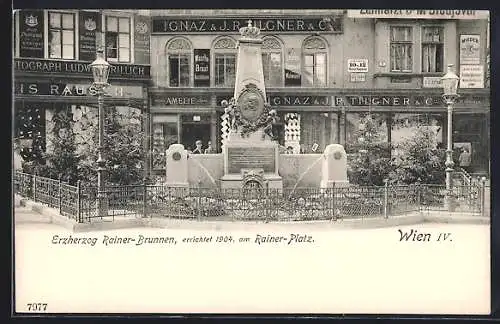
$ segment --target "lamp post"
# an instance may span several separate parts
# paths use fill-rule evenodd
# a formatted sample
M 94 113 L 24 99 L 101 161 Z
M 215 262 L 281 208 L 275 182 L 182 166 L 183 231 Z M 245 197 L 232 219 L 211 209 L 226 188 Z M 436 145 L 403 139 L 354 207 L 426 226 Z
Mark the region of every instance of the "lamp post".
M 110 65 L 104 58 L 104 52 L 102 48 L 98 48 L 97 53 L 96 60 L 90 64 L 92 69 L 94 82 L 93 85 L 97 91 L 98 105 L 98 127 L 99 131 L 98 142 L 98 153 L 97 166 L 98 182 L 97 205 L 97 211 L 99 216 L 102 217 L 107 215 L 107 208 L 104 182 L 103 173 L 105 170 L 105 161 L 103 157 L 104 125 L 105 118 L 104 113 L 104 88 L 110 85 L 107 83 Z
M 452 175 L 454 163 L 453 161 L 452 132 L 452 121 L 453 105 L 455 101 L 459 96 L 457 93 L 459 78 L 453 71 L 453 64 L 448 64 L 447 72 L 441 79 L 444 92 L 442 96 L 444 101 L 447 106 L 447 145 L 445 166 L 446 178 L 446 198 L 445 203 L 449 211 L 453 211 L 452 192 Z

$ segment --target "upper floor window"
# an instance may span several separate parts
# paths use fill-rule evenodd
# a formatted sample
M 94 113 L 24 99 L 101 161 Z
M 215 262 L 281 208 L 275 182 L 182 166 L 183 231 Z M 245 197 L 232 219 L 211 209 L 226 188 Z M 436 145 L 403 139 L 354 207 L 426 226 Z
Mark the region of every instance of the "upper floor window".
M 444 49 L 443 33 L 444 29 L 441 27 L 423 27 L 422 32 L 422 72 L 443 72 L 443 47 Z
M 391 72 L 411 72 L 413 64 L 412 58 L 413 42 L 412 27 L 408 26 L 390 26 L 390 52 Z
M 303 46 L 303 79 L 302 86 L 312 86 L 325 87 L 327 84 L 327 50 L 328 48 L 324 40 L 318 37 L 313 37 L 305 40 Z
M 191 84 L 191 65 L 192 47 L 190 42 L 185 39 L 181 38 L 177 38 L 170 41 L 167 45 L 168 69 L 169 87 L 189 87 Z
M 235 85 L 236 69 L 236 50 L 237 46 L 236 41 L 231 38 L 227 37 L 219 38 L 214 44 L 215 79 L 215 87 L 232 87 Z
M 105 34 L 106 50 L 106 57 L 111 61 L 130 62 L 131 58 L 131 41 L 130 22 L 130 18 L 126 17 L 119 17 L 105 16 L 105 22 L 106 30 Z
M 282 86 L 283 82 L 282 54 L 282 47 L 280 42 L 276 39 L 272 37 L 267 37 L 263 39 L 262 50 L 262 59 L 264 76 L 265 84 L 269 86 L 273 86 L 278 87 Z
M 75 59 L 75 14 L 71 13 L 49 12 L 48 15 L 49 20 L 48 35 L 49 39 L 48 44 L 49 58 L 64 59 Z

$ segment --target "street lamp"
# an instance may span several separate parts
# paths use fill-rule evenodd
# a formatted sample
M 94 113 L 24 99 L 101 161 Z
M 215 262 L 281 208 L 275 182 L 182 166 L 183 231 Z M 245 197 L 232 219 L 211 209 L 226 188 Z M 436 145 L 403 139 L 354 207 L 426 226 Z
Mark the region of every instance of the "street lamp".
M 445 202 L 449 211 L 452 211 L 452 175 L 454 163 L 453 161 L 452 132 L 452 119 L 453 105 L 455 101 L 459 96 L 457 93 L 459 78 L 453 71 L 453 64 L 448 64 L 447 72 L 441 79 L 444 92 L 442 96 L 444 101 L 447 106 L 447 141 L 446 160 L 445 164 L 446 168 L 446 186 L 447 196 Z
M 104 184 L 103 173 L 105 170 L 105 161 L 103 157 L 104 125 L 104 88 L 109 85 L 107 82 L 110 68 L 110 64 L 104 59 L 104 51 L 100 47 L 97 51 L 96 60 L 90 64 L 92 70 L 94 82 L 93 85 L 97 91 L 98 105 L 98 127 L 99 131 L 98 142 L 98 155 L 97 164 L 98 182 L 97 205 L 97 211 L 99 216 L 102 217 L 107 215 L 107 207 L 105 203 L 106 197 Z

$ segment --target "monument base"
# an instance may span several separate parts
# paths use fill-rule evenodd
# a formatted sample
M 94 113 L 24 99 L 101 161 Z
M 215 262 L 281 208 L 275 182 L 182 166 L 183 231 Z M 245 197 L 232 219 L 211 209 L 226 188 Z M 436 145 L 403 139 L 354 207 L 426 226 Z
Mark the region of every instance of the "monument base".
M 242 189 L 244 179 L 243 175 L 239 174 L 228 174 L 230 175 L 225 175 L 220 179 L 220 183 L 221 189 Z M 274 189 L 283 190 L 283 184 L 282 177 L 278 175 L 272 174 L 264 174 L 263 176 L 265 183 L 264 189 L 271 189 L 276 190 Z
M 345 180 L 330 180 L 326 181 L 322 180 L 320 183 L 320 188 L 323 189 L 329 188 L 348 187 L 349 185 L 349 181 Z

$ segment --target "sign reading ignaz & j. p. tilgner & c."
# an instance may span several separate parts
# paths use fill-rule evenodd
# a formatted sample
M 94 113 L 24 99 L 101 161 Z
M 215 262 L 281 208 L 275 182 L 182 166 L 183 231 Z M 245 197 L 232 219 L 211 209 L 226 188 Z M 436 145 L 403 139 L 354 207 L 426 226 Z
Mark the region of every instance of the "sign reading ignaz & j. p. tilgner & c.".
M 36 59 L 31 59 L 23 58 L 23 59 L 14 59 L 14 71 L 17 72 L 52 73 L 57 73 L 77 75 L 91 75 L 92 73 L 90 63 L 86 62 L 52 60 Z M 122 64 L 111 64 L 110 71 L 110 78 L 118 78 L 147 79 L 150 75 L 150 66 L 146 65 Z
M 489 15 L 489 11 L 487 10 L 445 9 L 447 10 L 431 9 L 432 10 L 410 9 L 357 9 L 355 10 L 348 10 L 347 16 L 350 18 L 396 18 L 419 19 L 487 19 Z
M 233 33 L 239 33 L 239 28 L 247 26 L 249 20 L 252 20 L 252 25 L 259 28 L 261 32 L 300 33 L 322 32 L 325 33 L 340 33 L 343 31 L 342 24 L 342 17 L 338 14 L 327 17 L 298 18 L 292 17 L 287 18 L 282 17 L 253 19 L 252 17 L 242 18 L 197 18 L 181 19 L 177 17 L 152 17 L 152 33 L 218 33 L 222 32 Z

